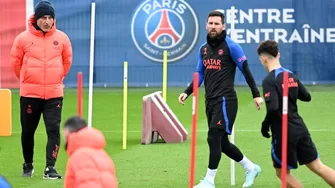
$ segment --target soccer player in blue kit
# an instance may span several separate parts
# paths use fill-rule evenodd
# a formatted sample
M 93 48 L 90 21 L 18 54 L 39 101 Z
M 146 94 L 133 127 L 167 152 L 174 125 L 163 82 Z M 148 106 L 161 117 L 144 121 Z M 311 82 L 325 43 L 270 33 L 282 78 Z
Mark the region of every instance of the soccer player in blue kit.
M 220 162 L 222 153 L 242 165 L 246 171 L 246 179 L 242 187 L 249 187 L 253 185 L 255 179 L 261 171 L 260 167 L 248 159 L 234 144 L 230 143 L 228 137 L 231 133 L 237 113 L 238 107 L 238 101 L 234 86 L 236 67 L 242 72 L 251 90 L 252 96 L 257 109 L 259 110 L 263 102 L 251 72 L 248 67 L 247 59 L 241 47 L 226 35 L 226 26 L 223 13 L 219 11 L 211 11 L 208 16 L 206 26 L 208 32 L 207 37 L 207 42 L 200 47 L 197 68 L 199 75 L 199 83 L 191 83 L 183 93 L 179 97 L 179 101 L 182 105 L 189 95 L 193 93 L 193 84 L 200 86 L 203 81 L 205 86 L 206 113 L 208 124 L 208 130 L 207 141 L 210 149 L 209 158 L 209 163 L 206 176 L 199 184 L 194 187 L 199 188 L 215 188 L 214 180 L 216 175 L 218 166 Z
M 257 50 L 261 62 L 265 68 L 269 73 L 262 82 L 263 92 L 265 100 L 267 112 L 264 120 L 262 123 L 261 133 L 266 138 L 270 138 L 270 128 L 272 135 L 272 143 L 271 156 L 273 161 L 273 165 L 276 171 L 276 175 L 281 179 L 282 128 L 282 124 L 283 82 L 283 72 L 288 72 L 288 83 L 289 87 L 288 98 L 288 133 L 287 137 L 288 141 L 287 150 L 287 187 L 292 188 L 303 188 L 303 185 L 294 177 L 290 174 L 290 170 L 298 168 L 297 162 L 301 165 L 305 165 L 313 172 L 319 176 L 332 187 L 335 187 L 335 171 L 322 163 L 319 158 L 318 152 L 309 132 L 307 127 L 298 112 L 297 99 L 307 102 L 311 101 L 311 95 L 300 81 L 299 78 L 290 71 L 282 67 L 279 61 L 280 55 L 277 41 L 271 40 L 267 40 L 260 43 Z

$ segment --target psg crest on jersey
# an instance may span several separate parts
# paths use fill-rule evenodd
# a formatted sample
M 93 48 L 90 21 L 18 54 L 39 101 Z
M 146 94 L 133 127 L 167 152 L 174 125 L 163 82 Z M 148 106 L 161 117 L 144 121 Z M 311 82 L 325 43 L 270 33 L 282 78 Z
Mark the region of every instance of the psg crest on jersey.
M 163 51 L 167 49 L 169 62 L 174 62 L 179 60 L 186 56 L 193 48 L 197 41 L 199 30 L 198 20 L 194 11 L 189 4 L 188 4 L 183 0 L 146 0 L 138 6 L 133 15 L 131 23 L 131 31 L 132 39 L 137 49 L 146 57 L 155 62 L 163 62 Z

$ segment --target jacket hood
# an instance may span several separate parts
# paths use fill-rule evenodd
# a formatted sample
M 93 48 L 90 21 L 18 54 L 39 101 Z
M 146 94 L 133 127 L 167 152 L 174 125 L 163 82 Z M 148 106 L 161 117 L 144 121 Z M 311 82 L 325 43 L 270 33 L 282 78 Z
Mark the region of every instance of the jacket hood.
M 68 155 L 70 155 L 77 150 L 84 147 L 88 148 L 97 149 L 102 149 L 106 146 L 106 142 L 104 136 L 101 131 L 97 130 L 98 129 L 86 127 L 81 130 L 77 132 L 71 133 L 68 137 L 67 144 L 67 151 Z
M 32 14 L 28 20 L 28 28 L 31 33 L 38 36 L 44 36 L 44 32 L 41 30 L 37 30 L 34 26 L 34 25 L 36 22 L 34 18 L 34 14 Z M 52 26 L 50 31 L 49 31 L 45 34 L 46 36 L 51 35 L 56 31 L 56 19 L 54 19 L 54 23 L 53 26 Z

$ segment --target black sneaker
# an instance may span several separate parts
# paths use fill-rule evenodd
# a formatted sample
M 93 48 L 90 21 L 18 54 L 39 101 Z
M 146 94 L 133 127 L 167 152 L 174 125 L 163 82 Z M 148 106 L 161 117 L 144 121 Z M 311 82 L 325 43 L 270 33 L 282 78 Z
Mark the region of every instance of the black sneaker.
M 46 167 L 46 169 L 45 169 L 43 178 L 46 179 L 54 179 L 52 180 L 56 179 L 60 179 L 62 178 L 61 175 L 58 174 L 55 168 L 56 167 L 48 166 L 50 167 Z
M 23 169 L 22 176 L 27 177 L 32 177 L 34 172 L 34 168 L 32 163 L 23 163 Z

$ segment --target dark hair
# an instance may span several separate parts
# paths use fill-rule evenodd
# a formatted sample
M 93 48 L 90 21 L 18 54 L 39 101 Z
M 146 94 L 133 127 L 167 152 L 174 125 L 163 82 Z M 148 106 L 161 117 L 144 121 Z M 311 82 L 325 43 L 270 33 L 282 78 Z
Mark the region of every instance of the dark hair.
M 267 41 L 262 41 L 259 45 L 257 49 L 258 56 L 259 55 L 264 54 L 269 55 L 275 57 L 277 56 L 279 51 L 278 44 L 276 41 L 272 40 L 265 40 Z
M 223 25 L 224 23 L 224 18 L 225 18 L 223 13 L 219 11 L 214 10 L 214 11 L 209 12 L 207 20 L 209 17 L 221 17 L 222 23 Z
M 82 118 L 78 116 L 73 116 L 66 120 L 65 125 L 64 123 L 64 128 L 65 128 L 69 129 L 71 133 L 74 132 L 76 132 L 86 127 L 87 127 L 87 125 L 86 121 Z

